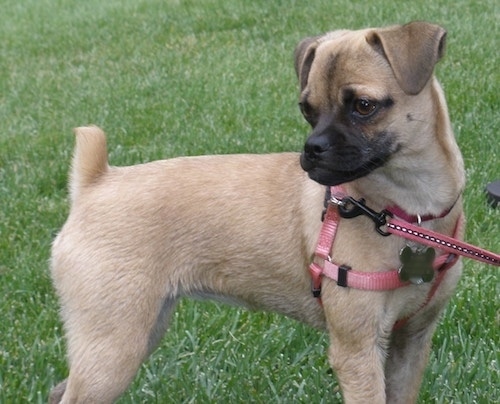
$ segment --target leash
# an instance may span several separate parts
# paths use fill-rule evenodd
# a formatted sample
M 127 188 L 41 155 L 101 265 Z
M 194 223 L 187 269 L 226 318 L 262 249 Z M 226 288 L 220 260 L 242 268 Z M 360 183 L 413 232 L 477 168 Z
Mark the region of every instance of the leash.
M 364 215 L 370 218 L 375 224 L 377 233 L 386 236 L 393 234 L 411 241 L 417 242 L 428 247 L 435 247 L 447 252 L 451 253 L 492 265 L 500 266 L 500 255 L 448 236 L 417 226 L 406 221 L 395 219 L 392 212 L 388 210 L 377 212 L 366 206 L 363 199 L 357 200 L 348 196 L 340 199 L 332 197 L 332 203 L 337 204 L 339 208 L 340 216 L 346 218 L 351 218 Z M 428 218 L 427 220 L 442 217 L 442 216 Z M 386 226 L 386 230 L 381 229 Z
M 456 254 L 485 263 L 496 266 L 500 266 L 500 255 L 480 248 L 467 243 L 427 229 L 422 228 L 406 222 L 391 218 L 387 224 L 387 232 L 430 247 L 435 247 L 450 253 Z

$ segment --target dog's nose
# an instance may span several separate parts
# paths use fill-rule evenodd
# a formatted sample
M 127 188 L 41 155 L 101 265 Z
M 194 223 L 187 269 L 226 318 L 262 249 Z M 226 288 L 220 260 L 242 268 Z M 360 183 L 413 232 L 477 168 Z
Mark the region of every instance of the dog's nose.
M 310 161 L 314 161 L 321 157 L 320 156 L 330 148 L 330 144 L 326 136 L 311 136 L 306 142 L 304 148 L 304 153 Z

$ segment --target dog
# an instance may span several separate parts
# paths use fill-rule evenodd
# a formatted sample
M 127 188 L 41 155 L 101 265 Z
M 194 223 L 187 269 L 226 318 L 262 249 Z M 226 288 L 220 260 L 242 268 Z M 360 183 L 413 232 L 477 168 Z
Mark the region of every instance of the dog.
M 341 30 L 302 40 L 295 50 L 295 63 L 300 89 L 300 109 L 312 128 L 302 152 L 259 155 L 220 155 L 176 158 L 126 167 L 109 167 L 104 132 L 95 126 L 77 128 L 69 190 L 71 206 L 69 217 L 52 245 L 51 276 L 60 301 L 70 368 L 68 378 L 51 391 L 51 403 L 113 402 L 125 391 L 143 361 L 156 347 L 168 327 L 170 316 L 180 296 L 212 298 L 253 309 L 275 311 L 328 332 L 330 340 L 328 355 L 346 403 L 408 403 L 416 401 L 436 324 L 460 277 L 461 265 L 458 260 L 428 298 L 435 281 L 419 283 L 387 291 L 367 291 L 341 286 L 325 276 L 321 282 L 321 304 L 311 293 L 311 277 L 308 270 L 322 225 L 321 219 L 327 187 L 340 184 L 349 196 L 362 199 L 375 211 L 394 205 L 413 217 L 432 217 L 420 225 L 448 235 L 454 234 L 462 209 L 461 195 L 465 184 L 463 162 L 451 128 L 444 94 L 433 71 L 444 52 L 446 33 L 443 28 L 423 21 L 404 25 L 358 30 Z M 340 220 L 330 259 L 371 274 L 398 268 L 400 251 L 409 243 L 397 236 L 381 237 L 367 217 Z M 404 325 L 395 329 L 394 324 L 406 318 Z

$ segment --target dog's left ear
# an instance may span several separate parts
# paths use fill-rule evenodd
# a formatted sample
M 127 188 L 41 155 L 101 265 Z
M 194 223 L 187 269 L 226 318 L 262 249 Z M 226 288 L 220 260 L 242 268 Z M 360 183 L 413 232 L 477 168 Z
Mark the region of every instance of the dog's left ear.
M 390 64 L 398 83 L 405 93 L 412 95 L 418 94 L 429 80 L 433 72 L 435 64 L 440 60 L 444 53 L 445 46 L 446 32 L 442 27 L 425 22 L 412 22 L 405 25 L 372 31 L 367 37 L 367 42 L 386 57 Z
M 294 57 L 295 55 L 295 68 L 297 76 L 299 80 L 300 86 L 300 92 L 306 87 L 308 79 L 310 69 L 315 56 L 315 52 L 318 45 L 320 36 L 316 36 L 314 37 L 310 37 L 303 40 L 298 44 L 295 50 Z

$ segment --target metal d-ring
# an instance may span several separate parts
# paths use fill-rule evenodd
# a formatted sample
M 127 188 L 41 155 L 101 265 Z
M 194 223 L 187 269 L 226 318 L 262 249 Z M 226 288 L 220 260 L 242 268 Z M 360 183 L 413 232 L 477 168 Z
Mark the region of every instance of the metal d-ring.
M 335 205 L 338 206 L 344 206 L 346 205 L 346 201 L 343 199 L 339 199 L 332 194 L 329 201 L 330 203 Z

